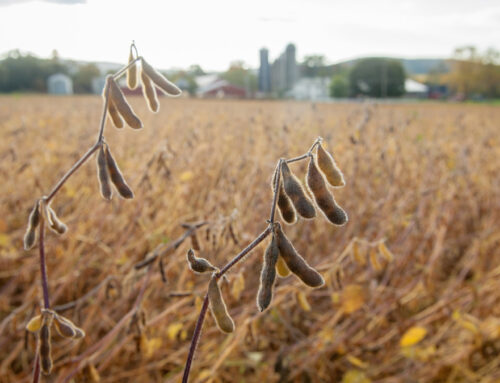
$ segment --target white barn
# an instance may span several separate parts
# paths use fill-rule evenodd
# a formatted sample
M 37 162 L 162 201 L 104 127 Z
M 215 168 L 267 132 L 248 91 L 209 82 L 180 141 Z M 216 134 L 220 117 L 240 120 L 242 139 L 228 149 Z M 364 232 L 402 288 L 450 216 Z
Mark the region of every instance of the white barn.
M 48 93 L 52 94 L 61 95 L 66 95 L 73 94 L 73 83 L 70 77 L 61 73 L 57 73 L 50 76 L 47 80 L 47 85 Z

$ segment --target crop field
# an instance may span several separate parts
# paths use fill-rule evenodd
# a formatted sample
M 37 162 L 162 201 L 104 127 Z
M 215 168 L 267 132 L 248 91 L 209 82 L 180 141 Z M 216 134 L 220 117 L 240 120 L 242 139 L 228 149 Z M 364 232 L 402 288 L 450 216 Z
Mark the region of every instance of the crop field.
M 53 372 L 46 382 L 180 382 L 191 339 L 210 277 L 190 271 L 185 256 L 192 243 L 188 237 L 175 250 L 161 251 L 186 233 L 183 223 L 207 222 L 196 231 L 200 249 L 196 253 L 221 268 L 266 228 L 272 200 L 271 179 L 278 160 L 303 155 L 320 135 L 347 179 L 345 188 L 332 189 L 336 200 L 349 214 L 349 222 L 343 227 L 332 226 L 320 213 L 316 219 L 281 226 L 306 261 L 322 273 L 326 285 L 315 290 L 304 285 L 294 276 L 278 278 L 271 306 L 261 313 L 255 304 L 263 256 L 268 238 L 220 280 L 221 290 L 237 329 L 230 335 L 221 333 L 208 313 L 193 363 L 190 382 L 332 382 L 355 383 L 382 382 L 500 382 L 500 108 L 496 106 L 427 103 L 403 104 L 348 103 L 332 104 L 288 102 L 161 99 L 161 112 L 150 114 L 142 98 L 129 99 L 144 124 L 144 130 L 116 129 L 108 122 L 104 136 L 136 198 L 104 200 L 100 195 L 94 156 L 71 177 L 50 205 L 69 228 L 61 238 L 48 231 L 45 238 L 51 305 L 87 332 L 85 338 L 74 342 L 54 334 L 52 345 Z M 0 382 L 30 382 L 36 350 L 36 337 L 25 330 L 27 322 L 40 311 L 42 297 L 38 249 L 23 251 L 22 242 L 28 216 L 35 200 L 48 193 L 59 179 L 96 140 L 102 108 L 101 97 L 4 96 L 0 101 Z M 289 164 L 294 173 L 304 181 L 308 161 Z M 141 268 L 134 267 L 156 251 L 162 260 Z

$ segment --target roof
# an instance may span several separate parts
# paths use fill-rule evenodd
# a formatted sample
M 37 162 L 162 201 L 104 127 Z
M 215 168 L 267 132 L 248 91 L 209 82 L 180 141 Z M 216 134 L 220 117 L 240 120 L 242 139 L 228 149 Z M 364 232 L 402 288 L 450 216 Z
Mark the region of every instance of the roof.
M 424 93 L 428 92 L 428 86 L 424 84 L 418 82 L 409 78 L 405 80 L 405 91 L 408 93 Z

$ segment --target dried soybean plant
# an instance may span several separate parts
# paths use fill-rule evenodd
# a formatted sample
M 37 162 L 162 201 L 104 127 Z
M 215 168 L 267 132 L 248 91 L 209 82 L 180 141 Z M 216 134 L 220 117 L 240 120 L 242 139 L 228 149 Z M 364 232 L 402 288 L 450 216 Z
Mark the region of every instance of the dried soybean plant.
M 290 225 L 296 223 L 299 216 L 305 219 L 312 219 L 317 216 L 315 204 L 331 224 L 339 226 L 346 224 L 348 220 L 347 214 L 337 203 L 328 187 L 327 183 L 332 187 L 343 187 L 345 183 L 343 175 L 332 156 L 321 145 L 322 139 L 319 137 L 305 154 L 291 159 L 279 159 L 271 183 L 273 194 L 270 216 L 267 228 L 253 240 L 250 244 L 219 270 L 206 259 L 195 256 L 194 249 L 190 249 L 187 254 L 188 267 L 195 273 L 211 273 L 208 286 L 195 327 L 185 366 L 182 383 L 188 383 L 190 371 L 206 314 L 209 307 L 218 328 L 226 334 L 234 331 L 235 325 L 227 309 L 217 281 L 222 277 L 266 238 L 271 234 L 271 239 L 265 251 L 256 302 L 259 310 L 264 311 L 271 304 L 276 276 L 285 277 L 292 273 L 309 287 L 316 288 L 324 285 L 324 280 L 320 273 L 308 264 L 306 260 L 299 254 L 285 234 L 279 221 L 275 219 L 276 206 L 284 222 Z M 289 164 L 309 159 L 309 163 L 306 176 L 307 192 L 299 179 L 290 169 Z M 313 196 L 314 204 L 309 194 Z M 312 152 L 316 149 L 316 155 Z
M 43 307 L 40 314 L 31 319 L 27 326 L 27 330 L 37 334 L 38 342 L 34 370 L 33 381 L 39 381 L 40 370 L 45 374 L 50 374 L 52 369 L 51 348 L 51 329 L 53 324 L 61 336 L 74 339 L 79 339 L 85 336 L 84 331 L 76 326 L 68 319 L 58 314 L 51 307 L 49 295 L 49 286 L 46 263 L 45 242 L 45 230 L 47 226 L 58 235 L 62 235 L 67 231 L 67 227 L 57 216 L 50 204 L 65 183 L 93 154 L 97 152 L 97 171 L 101 195 L 107 200 L 111 200 L 113 193 L 112 184 L 120 196 L 125 199 L 132 199 L 134 195 L 122 174 L 111 152 L 109 143 L 105 141 L 104 135 L 105 123 L 108 116 L 115 127 L 120 129 L 124 127 L 125 123 L 133 129 L 140 129 L 144 126 L 127 101 L 118 83 L 120 77 L 126 74 L 128 88 L 135 89 L 138 85 L 138 66 L 140 62 L 140 76 L 144 95 L 151 111 L 156 112 L 160 109 L 156 93 L 156 87 L 169 96 L 177 96 L 181 94 L 180 90 L 157 71 L 140 56 L 134 43 L 130 47 L 129 63 L 113 75 L 107 76 L 103 92 L 103 110 L 96 142 L 87 151 L 66 173 L 56 184 L 48 195 L 37 199 L 30 214 L 27 230 L 24 239 L 24 249 L 28 250 L 34 247 L 38 237 L 42 289 L 43 293 Z

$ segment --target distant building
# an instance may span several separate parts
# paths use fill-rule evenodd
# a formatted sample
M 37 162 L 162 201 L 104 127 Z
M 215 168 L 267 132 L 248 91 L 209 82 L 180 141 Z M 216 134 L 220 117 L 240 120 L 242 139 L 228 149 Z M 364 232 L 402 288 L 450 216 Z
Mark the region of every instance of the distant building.
M 47 80 L 47 85 L 48 93 L 52 94 L 61 95 L 68 95 L 73 94 L 73 83 L 70 77 L 66 75 L 61 73 L 50 75 Z
M 313 78 L 301 78 L 294 84 L 293 88 L 286 93 L 286 96 L 292 98 L 299 100 L 317 100 L 315 101 L 325 100 L 329 99 L 330 78 L 324 77 L 317 77 Z
M 273 62 L 271 69 L 271 85 L 272 91 L 281 94 L 293 88 L 294 85 L 298 78 L 298 71 L 296 57 L 296 48 L 294 44 L 288 44 L 284 52 Z
M 258 88 L 259 92 L 266 93 L 271 93 L 271 75 L 269 61 L 269 51 L 265 48 L 260 49 L 260 64 L 258 76 Z
M 409 78 L 408 77 L 405 81 L 405 97 L 418 98 L 425 98 L 428 96 L 429 92 L 429 87 L 426 85 Z
M 97 94 L 102 94 L 106 81 L 106 77 L 105 76 L 102 76 L 98 77 L 94 77 L 91 81 L 91 85 L 92 93 Z
M 230 84 L 228 81 L 220 79 L 215 81 L 201 89 L 197 92 L 200 97 L 207 98 L 225 98 L 242 99 L 247 97 L 247 93 L 245 89 L 241 87 Z

